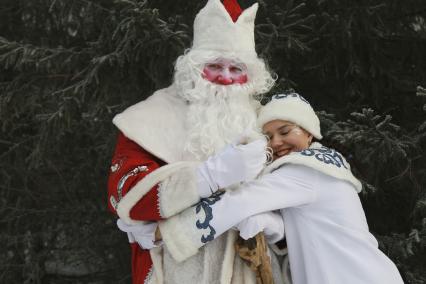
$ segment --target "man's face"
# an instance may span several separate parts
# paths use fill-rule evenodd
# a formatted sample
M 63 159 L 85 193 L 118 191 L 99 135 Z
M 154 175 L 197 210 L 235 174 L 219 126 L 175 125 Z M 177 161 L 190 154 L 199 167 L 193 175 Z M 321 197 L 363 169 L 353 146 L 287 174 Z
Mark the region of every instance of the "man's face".
M 245 64 L 237 62 L 229 59 L 220 58 L 210 62 L 206 63 L 203 69 L 202 76 L 204 79 L 216 84 L 223 85 L 241 84 L 245 84 L 248 79 L 247 72 L 247 68 Z

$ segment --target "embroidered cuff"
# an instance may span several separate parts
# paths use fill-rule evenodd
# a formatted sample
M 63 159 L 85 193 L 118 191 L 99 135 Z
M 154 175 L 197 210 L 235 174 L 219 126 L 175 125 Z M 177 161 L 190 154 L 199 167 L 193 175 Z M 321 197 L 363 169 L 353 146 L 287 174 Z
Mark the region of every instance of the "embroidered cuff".
M 221 197 L 224 192 L 216 192 L 216 193 L 207 198 L 203 198 L 194 206 L 164 221 L 159 222 L 159 226 L 163 241 L 173 257 L 178 261 L 182 261 L 198 252 L 198 248 L 213 240 L 218 236 L 216 230 L 212 225 L 211 221 L 213 220 L 213 210 L 212 206 L 221 199 Z

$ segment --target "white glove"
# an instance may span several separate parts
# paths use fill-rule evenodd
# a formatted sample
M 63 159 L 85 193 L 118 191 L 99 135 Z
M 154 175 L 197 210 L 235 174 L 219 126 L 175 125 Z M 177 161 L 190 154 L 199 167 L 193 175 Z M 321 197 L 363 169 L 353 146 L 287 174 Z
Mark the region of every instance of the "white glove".
M 156 247 L 160 245 L 155 243 L 155 232 L 158 226 L 157 222 L 146 223 L 142 224 L 134 225 L 129 225 L 124 222 L 120 219 L 117 220 L 117 225 L 120 230 L 127 233 L 130 243 L 137 242 L 142 249 L 150 249 Z
M 269 244 L 276 243 L 284 237 L 284 225 L 282 216 L 278 213 L 272 212 L 270 211 L 251 216 L 242 221 L 235 226 L 240 232 L 241 237 L 246 240 L 253 237 L 259 233 L 263 231 L 266 239 Z
M 266 163 L 266 139 L 262 138 L 247 144 L 235 145 L 231 144 L 225 147 L 222 151 L 215 155 L 210 157 L 197 168 L 198 186 L 200 197 L 207 197 L 221 188 L 225 188 L 231 185 L 244 181 L 248 181 L 256 178 Z

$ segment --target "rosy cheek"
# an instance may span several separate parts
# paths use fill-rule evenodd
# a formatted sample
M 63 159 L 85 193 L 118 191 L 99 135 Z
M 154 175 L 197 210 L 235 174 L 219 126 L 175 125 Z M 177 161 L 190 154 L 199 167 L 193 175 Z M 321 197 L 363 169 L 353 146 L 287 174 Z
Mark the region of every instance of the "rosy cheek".
M 246 74 L 239 74 L 241 75 L 236 75 L 233 79 L 234 83 L 244 84 L 245 83 L 248 81 L 248 78 Z
M 211 82 L 214 82 L 217 78 L 218 75 L 217 72 L 211 70 L 207 68 L 204 68 L 202 74 L 202 78 L 203 78 Z
M 296 137 L 295 136 L 294 144 L 299 151 L 303 150 L 308 147 L 309 147 L 309 143 L 307 138 L 306 138 L 305 134 L 301 129 L 297 128 L 295 128 L 294 130 L 293 128 L 293 133 Z

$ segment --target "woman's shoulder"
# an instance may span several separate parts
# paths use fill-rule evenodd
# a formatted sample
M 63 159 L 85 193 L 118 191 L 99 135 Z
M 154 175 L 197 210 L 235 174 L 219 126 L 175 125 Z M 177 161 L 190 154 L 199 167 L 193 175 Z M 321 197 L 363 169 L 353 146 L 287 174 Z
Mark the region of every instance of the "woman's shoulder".
M 361 191 L 362 187 L 361 183 L 354 177 L 351 171 L 350 166 L 342 154 L 335 150 L 327 147 L 315 141 L 309 148 L 299 152 L 293 152 L 276 160 L 264 169 L 263 174 L 271 173 L 283 167 L 294 167 L 294 165 L 299 166 L 301 170 L 308 168 L 336 178 L 346 180 L 353 184 L 357 192 Z
M 286 164 L 299 164 L 309 166 L 313 163 L 317 164 L 319 162 L 317 166 L 321 166 L 322 164 L 340 168 L 341 166 L 350 170 L 350 166 L 342 154 L 331 148 L 329 148 L 317 142 L 313 142 L 310 147 L 304 150 L 297 152 L 293 152 L 288 155 L 279 158 L 270 164 L 265 168 L 264 173 L 272 172 Z

